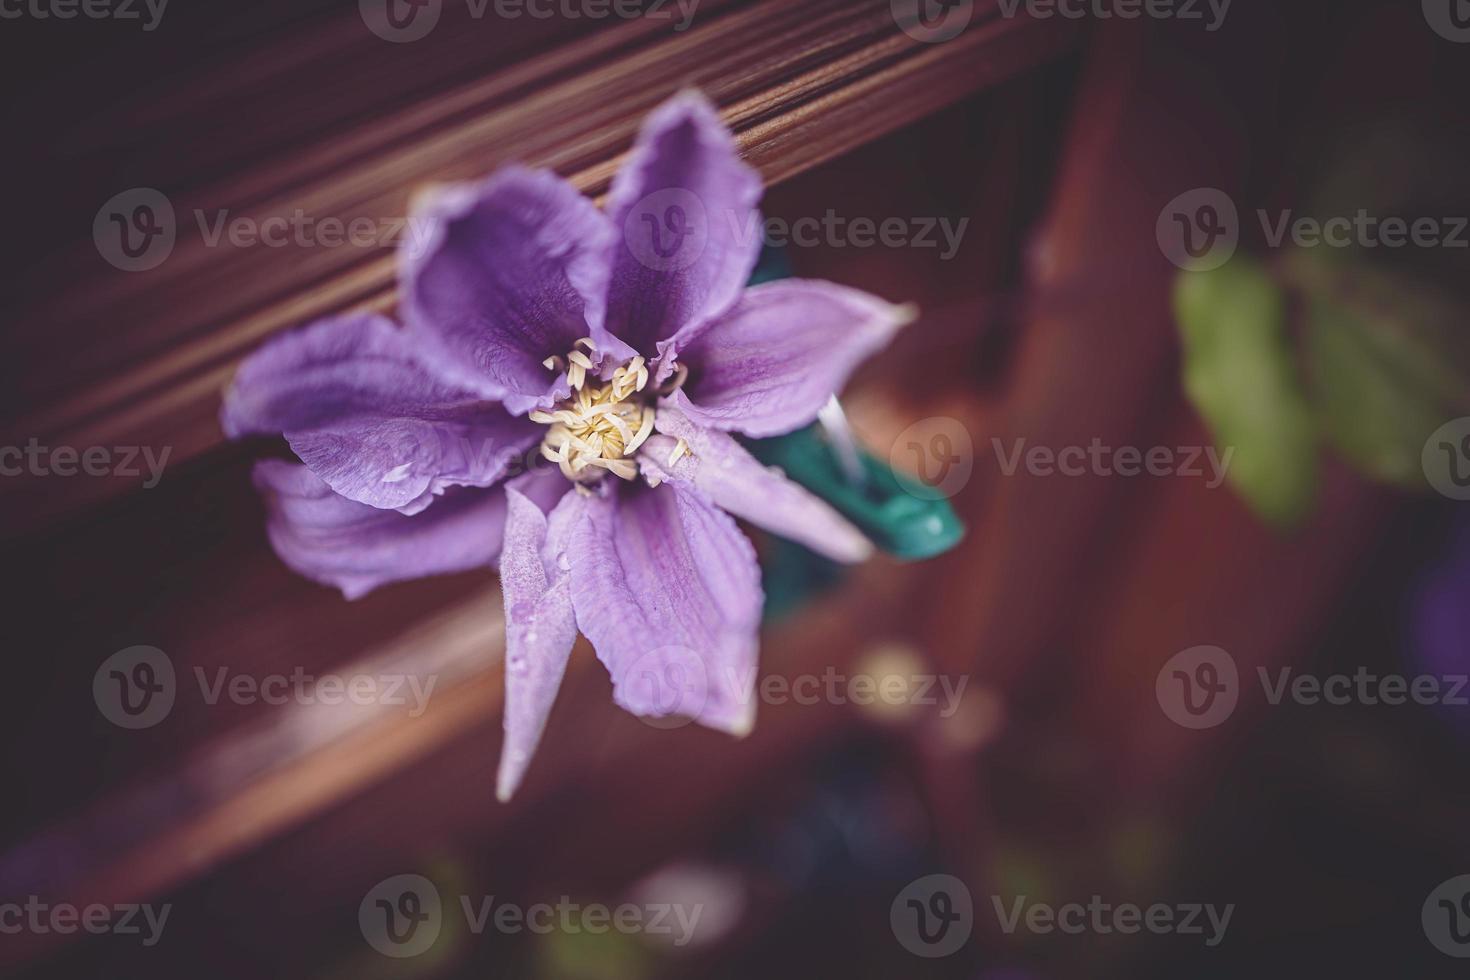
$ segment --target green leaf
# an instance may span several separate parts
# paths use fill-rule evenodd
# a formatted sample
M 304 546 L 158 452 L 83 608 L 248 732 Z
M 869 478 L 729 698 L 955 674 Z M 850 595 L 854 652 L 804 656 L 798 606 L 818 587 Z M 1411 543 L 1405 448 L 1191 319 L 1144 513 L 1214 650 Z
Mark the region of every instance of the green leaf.
M 1297 524 L 1315 500 L 1317 477 L 1317 436 L 1310 407 L 1297 372 L 1286 329 L 1286 303 L 1282 292 L 1260 263 L 1240 253 L 1216 270 L 1182 272 L 1175 283 L 1174 308 L 1183 343 L 1183 382 L 1186 395 L 1204 418 L 1222 454 L 1232 450 L 1226 477 L 1258 516 L 1282 527 Z
M 1427 438 L 1445 422 L 1466 412 L 1470 375 L 1461 345 L 1463 315 L 1457 307 L 1425 285 L 1382 270 L 1309 259 L 1293 262 L 1308 287 L 1307 353 L 1313 400 L 1320 425 L 1336 449 L 1357 469 L 1375 479 L 1414 489 L 1427 489 L 1420 456 Z

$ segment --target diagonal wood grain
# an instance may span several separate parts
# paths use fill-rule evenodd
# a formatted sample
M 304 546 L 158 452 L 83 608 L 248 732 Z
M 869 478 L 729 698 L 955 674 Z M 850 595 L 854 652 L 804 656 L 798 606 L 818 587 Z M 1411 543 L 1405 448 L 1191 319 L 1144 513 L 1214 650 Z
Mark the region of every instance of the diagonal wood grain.
M 211 247 L 192 212 L 203 210 L 207 229 L 222 212 L 257 223 L 270 217 L 365 218 L 388 230 L 406 215 L 413 192 L 427 182 L 473 178 L 511 159 L 556 169 L 590 194 L 602 193 L 646 111 L 681 85 L 699 85 L 719 102 L 745 153 L 770 184 L 789 178 L 1067 51 L 1077 31 L 1065 20 L 1001 19 L 995 5 L 977 4 L 974 23 L 945 44 L 920 44 L 898 30 L 887 4 L 847 4 L 824 0 L 774 0 L 752 5 L 713 6 L 711 16 L 683 33 L 656 32 L 640 22 L 609 28 L 259 162 L 248 154 L 221 164 L 222 175 L 207 184 L 166 189 L 178 217 L 179 241 L 166 262 L 150 272 L 120 273 L 101 262 L 88 236 L 50 263 L 68 274 L 38 270 L 7 342 L 26 371 L 4 397 L 14 405 L 0 445 L 37 438 L 47 445 L 168 447 L 175 466 L 220 444 L 216 418 L 219 393 L 242 356 L 271 334 L 323 315 L 361 305 L 388 308 L 393 302 L 394 261 L 391 247 L 233 247 L 226 238 Z M 0 483 L 0 494 L 13 495 L 0 534 L 53 517 L 135 486 L 124 480 L 37 481 L 24 476 Z M 171 126 L 176 116 L 161 112 L 156 125 Z

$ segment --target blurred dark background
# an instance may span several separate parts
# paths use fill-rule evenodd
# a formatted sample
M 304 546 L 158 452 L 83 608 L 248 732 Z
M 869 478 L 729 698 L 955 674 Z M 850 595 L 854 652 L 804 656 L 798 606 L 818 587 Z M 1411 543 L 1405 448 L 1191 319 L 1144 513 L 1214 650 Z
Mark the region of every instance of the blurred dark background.
M 0 22 L 7 201 L 0 446 L 145 447 L 171 455 L 156 487 L 128 474 L 0 477 L 9 651 L 0 734 L 0 971 L 17 976 L 724 978 L 824 976 L 1064 980 L 1075 977 L 1463 977 L 1470 931 L 1470 790 L 1470 706 L 1271 700 L 1258 675 L 1435 677 L 1446 695 L 1470 669 L 1470 524 L 1418 451 L 1469 413 L 1463 359 L 1470 248 L 1273 245 L 1256 215 L 1434 218 L 1448 234 L 1468 214 L 1470 11 L 1463 2 L 1233 2 L 1222 21 L 1151 17 L 1051 16 L 986 0 L 923 7 L 924 24 L 967 23 L 950 38 L 903 31 L 903 4 L 703 0 L 683 31 L 672 8 L 641 4 L 642 17 L 509 17 L 445 0 L 439 25 L 412 43 L 384 41 L 348 0 L 201 5 L 172 0 L 152 31 L 121 17 L 57 19 L 14 5 Z M 354 604 L 292 575 L 270 552 L 248 469 L 272 445 L 226 445 L 213 420 L 222 384 L 262 338 L 329 311 L 394 305 L 391 246 L 210 246 L 192 214 L 396 220 L 423 183 L 479 176 L 512 159 L 553 168 L 599 196 L 647 109 L 687 83 L 710 92 L 767 182 L 767 217 L 969 221 L 957 250 L 823 238 L 784 250 L 795 275 L 826 277 L 921 305 L 923 316 L 843 394 L 854 429 L 879 460 L 913 468 L 912 433 L 953 435 L 967 478 L 933 488 L 968 526 L 960 547 L 925 563 L 883 557 L 840 576 L 769 538 L 757 542 L 782 604 L 763 636 L 763 677 L 936 677 L 964 687 L 951 704 L 763 703 L 754 735 L 740 742 L 694 727 L 654 728 L 612 707 L 604 672 L 580 646 L 526 787 L 510 806 L 493 800 L 499 737 L 500 598 L 488 571 L 392 586 Z M 1204 187 L 1235 206 L 1233 270 L 1253 261 L 1282 297 L 1286 327 L 1271 355 L 1189 346 L 1172 300 L 1184 277 L 1162 235 L 1173 202 Z M 406 674 L 437 679 L 428 710 L 201 700 L 194 670 L 249 676 Z M 1005 471 L 996 446 L 1237 447 L 1233 480 Z M 495 903 L 701 908 L 701 922 L 681 945 L 652 930 L 473 930 L 459 909 Z M 1224 935 L 1053 929 L 1005 928 L 999 906 L 1089 904 L 1233 907 Z M 180 679 L 175 707 L 152 728 L 120 728 L 92 685 L 108 657 L 139 644 L 162 650 Z M 156 269 L 122 271 L 92 231 L 110 199 L 138 188 L 157 189 L 174 207 L 178 243 Z M 423 954 L 397 959 L 373 947 L 370 897 L 398 875 L 423 875 L 443 901 L 439 938 Z M 1237 670 L 1234 711 L 1197 729 L 1171 717 L 1172 658 L 1204 645 L 1224 650 Z M 4 908 L 169 908 L 158 939 L 8 926 Z M 1290 426 L 1259 365 L 1299 378 L 1315 432 L 1305 450 L 1276 438 Z M 952 911 L 964 891 L 973 910 L 929 943 L 915 910 Z M 1182 380 L 1191 370 L 1218 381 L 1237 429 Z M 915 883 L 949 874 L 945 905 Z M 1285 493 L 1299 507 L 1285 522 L 1270 509 Z M 1355 355 L 1318 356 L 1343 337 Z

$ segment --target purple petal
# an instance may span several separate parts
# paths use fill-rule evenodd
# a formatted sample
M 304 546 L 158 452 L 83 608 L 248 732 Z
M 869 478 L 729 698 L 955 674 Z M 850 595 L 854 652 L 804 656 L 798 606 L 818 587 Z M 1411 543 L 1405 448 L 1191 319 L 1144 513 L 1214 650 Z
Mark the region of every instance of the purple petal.
M 507 487 L 513 488 L 536 504 L 544 514 L 549 515 L 567 492 L 571 490 L 572 485 L 561 473 L 556 464 L 548 462 L 538 452 L 527 457 L 528 471 L 507 481 Z
M 450 491 L 429 509 L 413 517 L 359 503 L 340 496 L 304 466 L 279 460 L 266 460 L 256 464 L 253 479 L 268 509 L 267 531 L 275 551 L 290 568 L 313 581 L 339 588 L 347 599 L 356 599 L 382 584 L 492 565 L 499 553 L 506 514 L 505 498 L 499 489 L 466 488 Z
M 413 215 L 413 244 L 403 251 L 400 273 L 405 320 L 441 372 L 464 385 L 503 401 L 512 412 L 523 413 L 569 393 L 566 378 L 542 365 L 549 356 L 565 356 L 580 337 L 592 337 L 601 353 L 623 360 L 634 352 L 608 335 L 603 324 L 612 233 L 608 219 L 570 184 L 551 173 L 509 166 L 477 185 L 459 185 L 433 193 Z
M 608 329 L 650 358 L 662 340 L 727 308 L 737 298 L 755 264 L 762 243 L 756 206 L 761 194 L 760 176 L 738 158 L 733 139 L 714 108 L 701 94 L 688 90 L 663 103 L 646 121 L 630 156 L 615 178 L 606 207 L 618 242 L 608 300 Z
M 577 633 L 567 570 L 563 569 L 570 533 L 583 512 L 584 498 L 575 493 L 565 493 L 548 517 L 537 503 L 519 491 L 520 479 L 507 486 L 508 516 L 500 570 L 506 613 L 506 685 L 504 719 L 505 736 L 497 779 L 497 797 L 507 801 L 518 787 L 539 742 L 565 671 Z
M 691 371 L 686 389 L 673 393 L 672 402 L 699 425 L 761 437 L 787 433 L 811 422 L 830 397 L 839 391 L 858 364 L 888 344 L 897 330 L 913 318 L 912 307 L 893 305 L 862 291 L 822 281 L 785 279 L 748 288 L 732 309 L 691 338 L 679 359 Z
M 627 710 L 644 717 L 684 716 L 733 734 L 745 734 L 753 724 L 758 625 L 763 601 L 754 549 L 730 518 L 693 489 L 674 483 L 659 487 L 629 486 L 587 500 L 586 517 L 573 532 L 571 554 L 572 593 L 578 624 L 613 677 L 614 701 Z
M 440 379 L 418 360 L 406 334 L 378 315 L 362 314 L 321 321 L 271 341 L 245 360 L 225 397 L 220 423 L 231 438 L 260 433 L 282 433 L 309 468 L 341 495 L 372 506 L 417 513 L 450 485 L 488 486 L 500 478 L 511 463 L 534 443 L 540 427 L 509 415 L 502 406 Z
M 862 533 L 826 503 L 776 470 L 762 465 L 729 435 L 697 426 L 676 409 L 666 405 L 658 409 L 655 424 L 661 434 L 648 439 L 639 453 L 641 470 L 648 476 L 691 484 L 722 509 L 781 536 L 800 543 L 836 561 L 854 563 L 871 556 L 872 546 Z M 689 451 L 670 466 L 668 461 L 676 439 L 685 439 Z

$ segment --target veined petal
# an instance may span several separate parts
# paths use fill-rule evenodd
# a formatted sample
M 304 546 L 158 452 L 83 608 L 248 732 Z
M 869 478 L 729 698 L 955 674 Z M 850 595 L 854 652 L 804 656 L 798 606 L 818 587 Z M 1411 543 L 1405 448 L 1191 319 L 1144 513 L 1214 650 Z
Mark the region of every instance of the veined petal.
M 488 486 L 500 478 L 514 459 L 535 443 L 537 426 L 509 415 L 502 406 L 441 378 L 418 360 L 408 337 L 382 316 L 363 314 L 325 320 L 272 340 L 244 361 L 224 399 L 220 423 L 229 437 L 281 432 L 310 469 L 340 495 L 368 505 L 416 514 L 450 485 Z
M 516 791 L 538 744 L 564 675 L 577 632 L 568 573 L 563 567 L 571 531 L 581 515 L 585 500 L 577 493 L 564 493 L 548 517 L 537 503 L 519 490 L 520 478 L 507 486 L 508 516 L 500 570 L 506 615 L 506 679 L 504 721 L 505 734 L 497 780 L 497 797 L 505 802 Z
M 723 510 L 840 562 L 853 563 L 867 559 L 874 549 L 865 536 L 829 505 L 773 468 L 765 467 L 729 435 L 696 425 L 667 403 L 657 411 L 655 426 L 662 435 L 650 437 L 638 454 L 643 473 L 664 481 L 677 481 L 693 485 Z M 677 439 L 684 439 L 688 449 L 671 465 L 669 461 Z
M 629 157 L 615 179 L 606 205 L 618 243 L 614 253 L 607 314 L 608 328 L 650 359 L 664 349 L 657 343 L 725 309 L 736 299 L 755 265 L 762 242 L 756 205 L 762 191 L 758 174 L 738 158 L 733 139 L 713 106 L 699 93 L 686 90 L 665 103 L 649 116 Z
M 493 565 L 500 551 L 506 515 L 505 497 L 499 489 L 464 488 L 451 491 L 429 509 L 413 517 L 363 504 L 340 496 L 304 466 L 280 460 L 266 460 L 255 465 L 254 482 L 267 505 L 267 532 L 275 551 L 286 564 L 305 578 L 340 589 L 346 598 L 354 600 L 385 583 Z
M 749 287 L 730 310 L 704 327 L 685 346 L 678 360 L 690 370 L 689 383 L 671 399 L 695 424 L 760 437 L 787 433 L 810 423 L 830 397 L 839 391 L 858 364 L 888 344 L 898 329 L 914 318 L 912 307 L 894 305 L 862 291 L 822 281 L 786 279 Z
M 679 483 L 654 488 L 632 486 L 586 499 L 586 516 L 572 533 L 571 585 L 578 624 L 612 676 L 615 702 L 636 715 L 657 718 L 680 714 L 729 733 L 746 734 L 754 722 L 758 624 L 763 600 L 754 550 L 732 519 L 696 491 Z
M 550 356 L 565 356 L 579 338 L 592 337 L 600 354 L 626 360 L 634 352 L 608 334 L 603 320 L 613 231 L 606 217 L 571 185 L 550 172 L 508 166 L 481 183 L 438 189 L 424 198 L 410 222 L 415 237 L 402 253 L 400 270 L 405 320 L 439 370 L 457 382 L 502 400 L 513 413 L 547 406 L 570 391 L 564 375 L 550 371 L 542 362 Z

